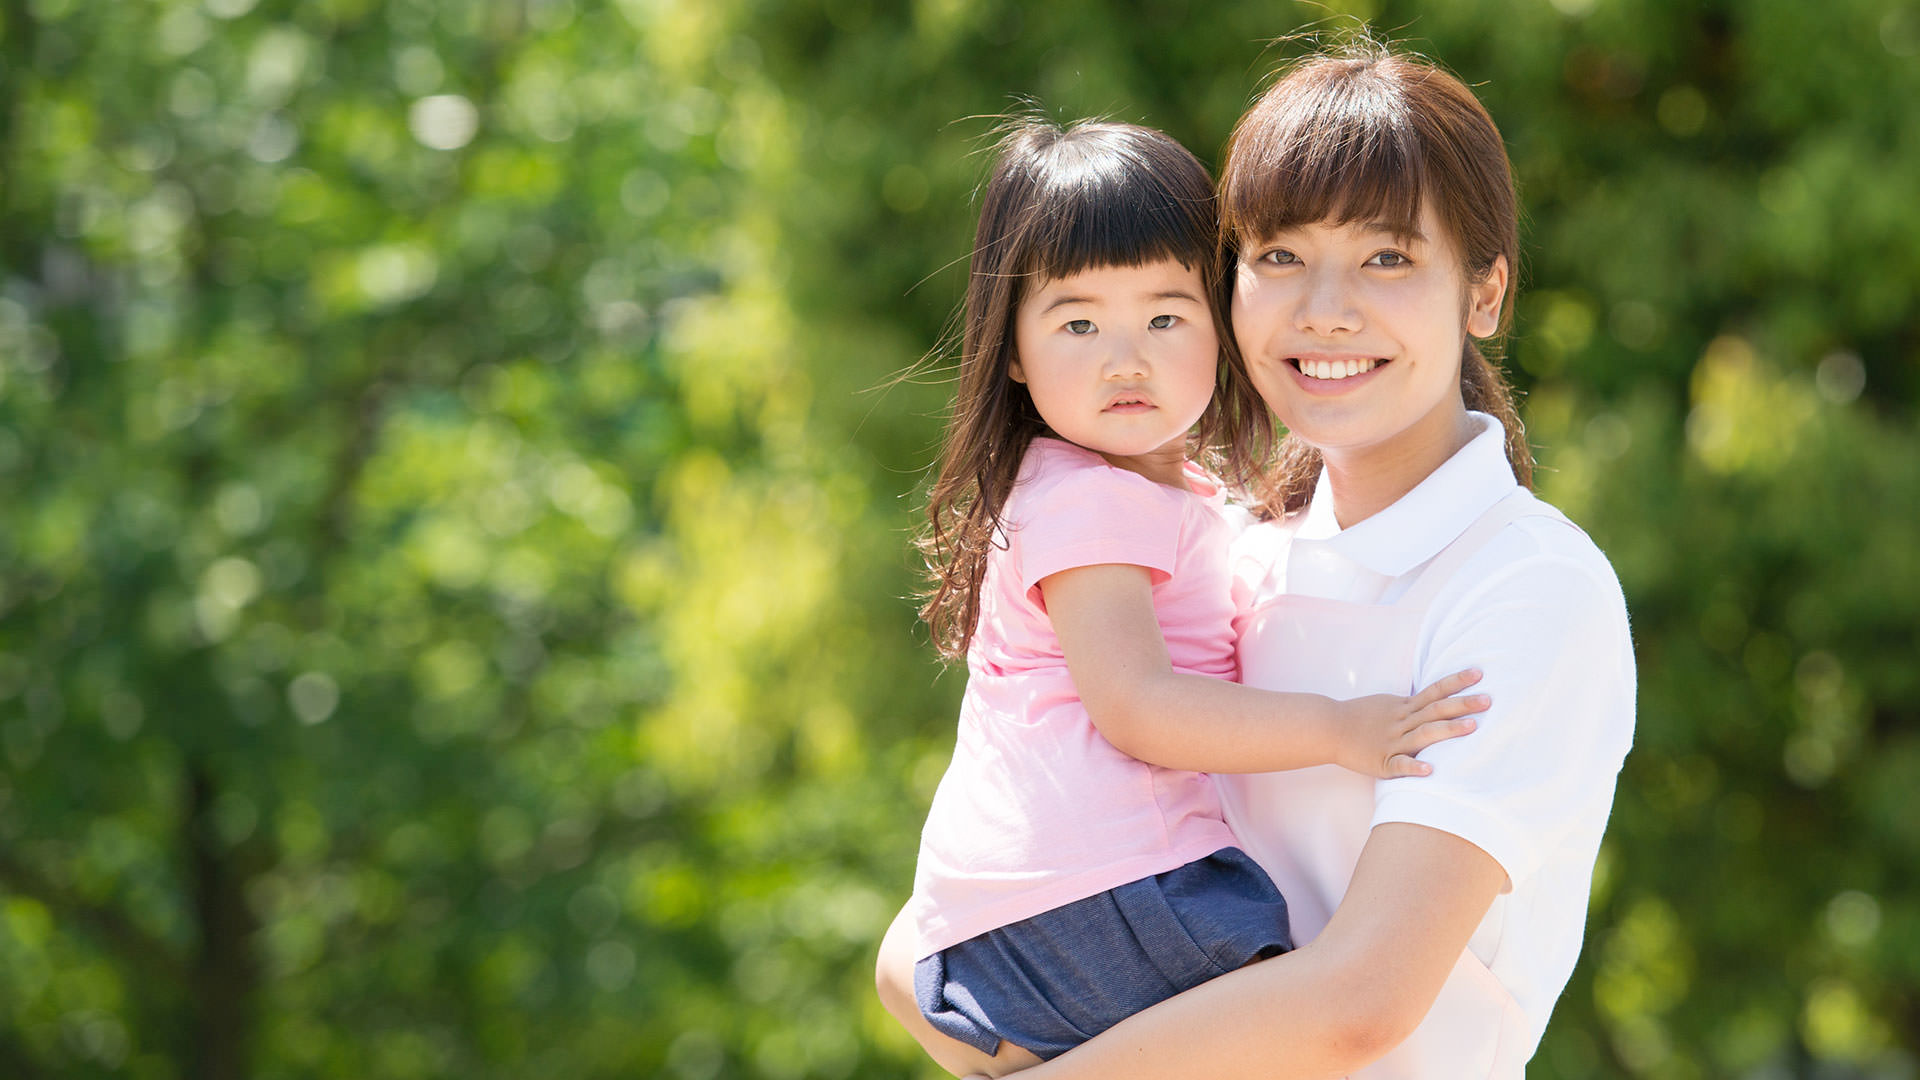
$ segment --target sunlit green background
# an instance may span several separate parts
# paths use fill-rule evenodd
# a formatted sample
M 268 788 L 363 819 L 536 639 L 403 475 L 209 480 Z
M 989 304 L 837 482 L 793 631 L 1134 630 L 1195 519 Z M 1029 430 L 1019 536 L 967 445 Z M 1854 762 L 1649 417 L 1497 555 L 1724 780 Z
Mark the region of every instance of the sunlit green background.
M 1549 496 L 1592 530 L 1627 586 L 1642 669 L 1640 725 L 1596 883 L 1586 951 L 1530 1075 L 1553 1078 L 1912 1078 L 1920 1067 L 1920 401 L 1920 6 L 1909 0 L 1557 0 L 1174 4 L 991 0 L 0 0 L 0 1078 L 931 1077 L 870 998 L 871 949 L 908 885 L 919 822 L 950 745 L 957 688 L 913 623 L 908 538 L 946 387 L 884 384 L 934 345 L 958 300 L 985 119 L 1027 93 L 1063 118 L 1096 113 L 1167 127 L 1209 161 L 1282 48 L 1267 39 L 1330 15 L 1358 15 L 1438 56 L 1476 86 L 1509 139 L 1524 200 L 1527 265 L 1512 358 Z

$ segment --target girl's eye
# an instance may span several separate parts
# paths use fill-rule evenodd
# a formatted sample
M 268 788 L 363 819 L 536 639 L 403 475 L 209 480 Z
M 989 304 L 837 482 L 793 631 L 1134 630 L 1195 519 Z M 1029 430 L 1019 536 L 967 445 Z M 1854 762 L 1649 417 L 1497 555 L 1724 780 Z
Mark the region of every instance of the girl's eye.
M 1088 319 L 1077 319 L 1066 323 L 1065 327 L 1070 334 L 1079 335 L 1084 335 L 1092 333 L 1095 325 Z
M 1274 249 L 1264 253 L 1259 257 L 1259 261 L 1271 264 L 1282 265 L 1289 265 L 1299 262 L 1298 257 L 1290 251 L 1283 249 Z
M 1150 320 L 1149 326 L 1154 329 L 1169 329 L 1177 323 L 1179 317 L 1169 314 L 1161 314 Z
M 1410 265 L 1410 259 L 1402 253 L 1391 251 L 1383 251 L 1376 254 L 1368 261 L 1372 264 L 1387 268 L 1400 268 Z

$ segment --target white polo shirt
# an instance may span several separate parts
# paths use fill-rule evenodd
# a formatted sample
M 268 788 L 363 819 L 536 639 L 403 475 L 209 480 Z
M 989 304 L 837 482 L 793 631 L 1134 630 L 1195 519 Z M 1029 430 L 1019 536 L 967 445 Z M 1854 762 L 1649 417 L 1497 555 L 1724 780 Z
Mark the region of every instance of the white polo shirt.
M 1524 1018 L 1498 1034 L 1502 1077 L 1532 1055 L 1580 950 L 1594 862 L 1634 723 L 1635 671 L 1624 599 L 1611 566 L 1585 534 L 1554 518 L 1531 516 L 1508 523 L 1461 565 L 1426 609 L 1414 662 L 1416 688 L 1467 667 L 1481 668 L 1492 706 L 1471 735 L 1433 745 L 1420 756 L 1434 767 L 1431 776 L 1375 782 L 1370 823 L 1409 822 L 1437 828 L 1471 841 L 1501 864 L 1510 881 L 1468 946 L 1510 995 Z M 1388 604 L 1405 592 L 1431 560 L 1497 502 L 1517 491 L 1497 419 L 1474 412 L 1481 433 L 1394 505 L 1345 530 L 1338 528 L 1322 483 L 1297 532 L 1266 523 L 1246 529 L 1234 550 L 1250 605 L 1282 593 L 1364 604 Z M 1261 783 L 1260 778 L 1225 777 L 1231 822 L 1250 850 L 1288 843 L 1287 824 L 1233 816 L 1232 786 Z M 1453 1078 L 1445 1062 L 1426 1062 L 1417 1075 Z M 1338 898 L 1347 883 L 1313 883 Z M 1309 940 L 1325 923 L 1321 920 L 1295 935 Z

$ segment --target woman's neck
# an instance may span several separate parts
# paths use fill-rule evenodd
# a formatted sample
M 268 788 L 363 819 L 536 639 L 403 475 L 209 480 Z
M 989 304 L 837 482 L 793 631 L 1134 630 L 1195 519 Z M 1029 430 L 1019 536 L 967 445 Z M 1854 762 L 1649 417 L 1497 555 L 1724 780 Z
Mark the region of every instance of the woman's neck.
M 1323 449 L 1328 494 L 1335 519 L 1340 528 L 1347 529 L 1391 506 L 1429 476 L 1474 438 L 1479 429 L 1463 406 L 1435 418 L 1436 422 L 1403 432 L 1400 437 L 1385 444 L 1359 448 Z

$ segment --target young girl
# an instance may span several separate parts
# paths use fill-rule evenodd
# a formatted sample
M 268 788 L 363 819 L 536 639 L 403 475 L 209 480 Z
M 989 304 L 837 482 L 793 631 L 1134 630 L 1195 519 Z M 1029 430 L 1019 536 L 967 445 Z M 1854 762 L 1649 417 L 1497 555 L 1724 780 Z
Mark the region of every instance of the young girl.
M 966 656 L 970 670 L 954 758 L 936 793 L 924 832 L 913 898 L 890 934 L 912 933 L 917 961 L 911 1005 L 881 976 L 889 1007 L 952 1071 L 996 1071 L 1061 1053 L 1139 1010 L 1223 973 L 1291 948 L 1285 902 L 1263 871 L 1235 847 L 1211 778 L 1198 770 L 1276 770 L 1332 763 L 1375 777 L 1426 774 L 1415 755 L 1431 743 L 1468 732 L 1485 697 L 1451 697 L 1478 677 L 1461 671 L 1412 696 L 1378 695 L 1346 701 L 1238 686 L 1222 487 L 1188 459 L 1194 444 L 1216 447 L 1228 475 L 1243 476 L 1263 458 L 1270 426 L 1250 386 L 1219 348 L 1216 204 L 1209 175 L 1187 151 L 1162 133 L 1124 124 L 1084 124 L 1065 130 L 1029 120 L 1006 135 L 985 192 L 967 292 L 958 398 L 930 508 L 929 561 L 935 584 L 923 612 L 947 657 Z M 930 1029 L 974 1048 L 971 1057 Z

